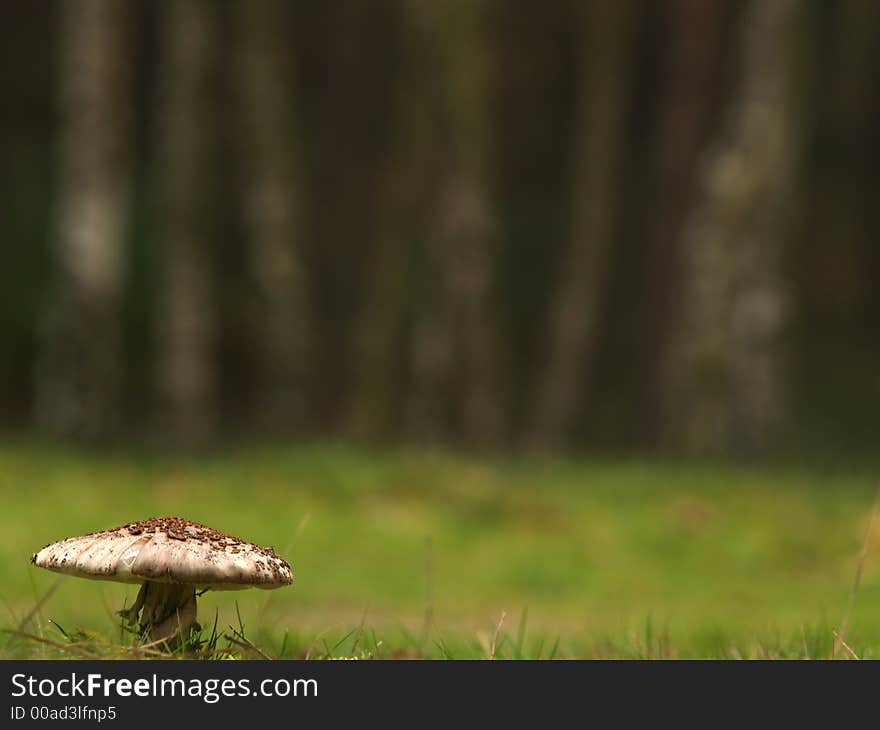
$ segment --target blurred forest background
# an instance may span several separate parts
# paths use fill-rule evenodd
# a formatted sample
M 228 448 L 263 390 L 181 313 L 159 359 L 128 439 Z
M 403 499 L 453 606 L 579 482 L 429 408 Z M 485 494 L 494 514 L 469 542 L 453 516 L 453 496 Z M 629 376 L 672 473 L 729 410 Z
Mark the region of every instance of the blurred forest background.
M 140 440 L 187 448 L 234 439 L 344 439 L 382 443 L 432 443 L 479 449 L 755 457 L 823 452 L 866 456 L 874 451 L 880 396 L 880 175 L 880 4 L 872 0 L 580 0 L 545 2 L 486 0 L 374 0 L 370 2 L 31 0 L 3 3 L 0 36 L 2 243 L 0 254 L 0 429 L 101 441 Z

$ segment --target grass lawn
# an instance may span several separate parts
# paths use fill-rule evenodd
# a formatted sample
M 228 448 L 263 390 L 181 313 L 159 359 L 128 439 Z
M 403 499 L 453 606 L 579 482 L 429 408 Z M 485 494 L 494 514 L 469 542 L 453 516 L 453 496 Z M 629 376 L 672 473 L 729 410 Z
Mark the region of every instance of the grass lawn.
M 218 646 L 237 656 L 474 657 L 828 657 L 847 608 L 877 485 L 869 475 L 651 462 L 478 460 L 450 454 L 412 451 L 376 452 L 329 446 L 241 451 L 197 459 L 160 458 L 8 444 L 0 447 L 0 623 L 1 657 L 130 656 L 131 638 L 121 632 L 112 611 L 133 602 L 137 587 L 60 576 L 29 565 L 29 555 L 48 542 L 152 516 L 180 515 L 263 545 L 271 545 L 294 565 L 295 586 L 274 591 L 209 592 L 200 599 L 199 614 L 207 638 L 217 620 Z M 840 656 L 880 657 L 880 536 L 872 538 Z

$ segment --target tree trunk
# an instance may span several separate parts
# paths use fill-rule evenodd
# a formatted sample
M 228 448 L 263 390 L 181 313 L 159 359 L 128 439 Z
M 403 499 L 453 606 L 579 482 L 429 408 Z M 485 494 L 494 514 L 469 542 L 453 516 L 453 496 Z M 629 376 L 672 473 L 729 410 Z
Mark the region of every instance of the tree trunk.
M 744 10 L 740 52 L 740 77 L 720 133 L 711 148 L 701 182 L 701 198 L 685 228 L 686 284 L 682 328 L 669 365 L 669 392 L 673 402 L 665 415 L 678 435 L 678 447 L 695 454 L 758 453 L 770 446 L 782 422 L 785 409 L 785 326 L 790 313 L 790 298 L 785 283 L 785 256 L 797 203 L 798 159 L 801 152 L 800 91 L 797 76 L 801 71 L 803 0 L 754 0 Z
M 405 344 L 412 297 L 411 285 L 414 245 L 434 184 L 433 175 L 438 159 L 434 146 L 439 133 L 437 101 L 428 80 L 435 77 L 437 62 L 431 29 L 424 21 L 425 7 L 418 0 L 403 4 L 402 58 L 400 75 L 396 80 L 395 107 L 392 118 L 393 130 L 388 164 L 376 202 L 379 213 L 376 239 L 369 257 L 364 302 L 354 324 L 355 369 L 348 418 L 348 431 L 357 437 L 379 440 L 389 437 L 399 426 L 401 389 L 406 370 Z
M 162 248 L 162 280 L 159 293 L 160 321 L 159 341 L 159 385 L 162 404 L 161 420 L 167 429 L 166 433 L 184 446 L 198 444 L 214 430 L 217 415 L 216 392 L 216 310 L 212 287 L 212 250 L 213 228 L 212 157 L 218 152 L 211 143 L 216 111 L 213 107 L 218 46 L 217 5 L 211 0 L 174 0 L 163 3 L 160 22 L 161 72 L 160 78 L 158 159 L 159 237 Z
M 662 362 L 680 312 L 680 294 L 683 277 L 682 226 L 697 187 L 694 180 L 715 107 L 713 90 L 720 85 L 724 22 L 728 16 L 722 3 L 714 0 L 676 0 L 671 7 L 669 36 L 671 45 L 669 65 L 664 74 L 664 84 L 656 138 L 655 183 L 650 186 L 651 204 L 646 231 L 647 240 L 643 265 L 637 273 L 642 277 L 644 293 L 636 353 L 642 366 L 637 399 L 640 406 L 639 418 L 633 425 L 634 438 L 643 446 L 655 448 L 662 439 L 660 405 L 664 386 L 662 368 L 652 365 Z
M 118 315 L 123 274 L 123 252 L 129 202 L 130 161 L 128 144 L 130 63 L 128 57 L 129 5 L 111 0 L 72 0 L 59 5 L 59 105 L 62 118 L 58 199 L 54 220 L 55 283 L 46 315 L 44 347 L 38 367 L 34 417 L 38 425 L 61 434 L 95 436 L 109 434 L 119 416 L 119 390 L 121 382 L 120 322 Z
M 301 151 L 293 86 L 287 72 L 290 60 L 285 53 L 285 29 L 290 28 L 284 0 L 258 0 L 234 3 L 237 38 L 234 59 L 238 128 L 242 175 L 241 190 L 245 238 L 249 260 L 256 285 L 256 299 L 249 311 L 250 329 L 254 338 L 255 380 L 257 384 L 255 424 L 259 428 L 301 430 L 305 423 L 312 348 L 309 284 L 303 256 L 305 233 Z
M 423 1 L 405 4 L 408 12 L 419 14 L 411 21 L 431 30 L 431 47 L 436 56 L 435 92 L 439 98 L 442 127 L 435 143 L 442 148 L 432 206 L 423 222 L 421 264 L 417 274 L 422 293 L 413 325 L 413 381 L 407 413 L 411 432 L 432 436 L 442 433 L 449 417 L 458 420 L 464 441 L 475 446 L 493 445 L 501 439 L 504 419 L 504 390 L 498 313 L 493 292 L 497 230 L 492 197 L 493 148 L 490 111 L 493 70 L 492 38 L 489 32 L 493 4 L 485 0 L 454 0 L 442 3 Z M 455 391 L 456 407 L 449 408 L 449 393 Z
M 880 65 L 880 5 L 874 0 L 850 0 L 823 6 L 832 42 L 821 69 L 817 69 L 817 86 L 822 89 L 822 99 L 818 109 L 821 144 L 815 146 L 813 166 L 807 178 L 810 190 L 806 214 L 808 229 L 803 256 L 799 261 L 800 275 L 799 288 L 809 293 L 798 313 L 803 333 L 803 357 L 809 371 L 820 378 L 832 359 L 850 357 L 857 361 L 877 343 L 872 320 L 872 300 L 876 302 L 876 269 L 868 265 L 877 247 L 876 200 L 877 120 L 880 98 L 870 101 L 877 87 L 877 69 Z M 857 332 L 835 325 L 831 339 L 816 334 L 816 321 L 842 323 L 858 312 L 855 319 L 871 323 Z
M 567 251 L 563 256 L 558 285 L 551 304 L 546 360 L 538 374 L 525 437 L 531 447 L 539 449 L 560 447 L 570 439 L 583 408 L 593 367 L 608 273 L 610 254 L 615 237 L 624 125 L 626 115 L 629 63 L 632 56 L 635 4 L 632 0 L 611 3 L 595 0 L 581 6 L 583 33 L 580 86 L 578 93 L 578 117 L 574 150 L 570 237 Z

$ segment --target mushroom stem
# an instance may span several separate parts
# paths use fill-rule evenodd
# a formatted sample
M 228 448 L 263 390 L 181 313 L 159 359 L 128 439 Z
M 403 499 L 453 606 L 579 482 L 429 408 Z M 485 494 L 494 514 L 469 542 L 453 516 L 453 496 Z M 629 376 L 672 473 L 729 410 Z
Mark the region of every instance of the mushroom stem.
M 147 584 L 145 581 L 141 586 L 135 601 L 131 607 L 117 611 L 117 615 L 121 616 L 126 623 L 134 623 L 144 603 L 147 588 Z
M 186 584 L 160 583 L 146 580 L 142 585 L 135 602 L 131 608 L 118 612 L 128 623 L 135 623 L 140 612 L 139 626 L 141 633 L 151 642 L 166 642 L 170 647 L 189 636 L 193 629 L 199 627 L 196 623 L 196 603 L 195 586 Z

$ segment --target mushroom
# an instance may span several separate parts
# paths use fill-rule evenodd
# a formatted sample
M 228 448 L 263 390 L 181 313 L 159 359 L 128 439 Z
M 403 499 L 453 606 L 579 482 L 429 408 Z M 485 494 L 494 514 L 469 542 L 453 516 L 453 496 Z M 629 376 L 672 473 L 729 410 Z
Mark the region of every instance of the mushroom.
M 138 619 L 142 635 L 151 641 L 172 643 L 189 636 L 196 624 L 196 591 L 245 589 L 251 587 L 270 589 L 292 584 L 291 566 L 270 548 L 264 548 L 191 521 L 176 517 L 158 517 L 52 543 L 31 556 L 31 562 L 39 567 L 79 577 L 142 584 L 133 606 L 117 613 L 133 625 Z

